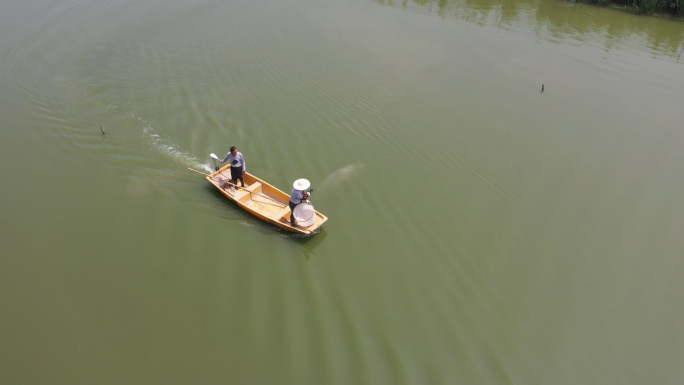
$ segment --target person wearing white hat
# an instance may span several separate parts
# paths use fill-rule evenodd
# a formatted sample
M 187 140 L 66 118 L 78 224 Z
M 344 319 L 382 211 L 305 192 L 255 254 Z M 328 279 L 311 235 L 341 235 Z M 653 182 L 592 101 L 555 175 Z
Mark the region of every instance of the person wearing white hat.
M 294 210 L 297 205 L 305 202 L 309 203 L 307 199 L 314 189 L 309 189 L 309 191 L 304 191 L 310 187 L 310 182 L 306 179 L 299 179 L 294 182 L 289 203 L 289 206 L 291 210 L 290 222 L 293 227 L 297 227 L 297 224 L 295 223 Z

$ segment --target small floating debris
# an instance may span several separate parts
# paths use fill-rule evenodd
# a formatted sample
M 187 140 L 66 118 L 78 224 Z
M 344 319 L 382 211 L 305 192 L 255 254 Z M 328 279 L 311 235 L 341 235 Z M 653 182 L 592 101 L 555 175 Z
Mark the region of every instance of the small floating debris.
M 105 136 L 105 131 L 103 129 L 102 124 L 100 127 L 101 133 L 102 131 L 103 136 Z
M 540 93 L 543 93 L 544 91 L 544 84 L 542 84 L 541 91 Z

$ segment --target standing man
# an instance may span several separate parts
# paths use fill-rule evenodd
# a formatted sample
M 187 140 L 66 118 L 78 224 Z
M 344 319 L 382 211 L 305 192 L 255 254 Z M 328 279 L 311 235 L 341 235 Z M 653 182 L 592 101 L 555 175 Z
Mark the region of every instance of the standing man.
M 237 186 L 238 179 L 240 180 L 242 187 L 245 187 L 244 181 L 243 174 L 246 170 L 246 165 L 243 154 L 237 151 L 237 147 L 232 146 L 229 153 L 225 156 L 221 163 L 223 163 L 230 159 L 231 169 L 231 182 Z
M 297 205 L 301 203 L 308 202 L 307 199 L 314 189 L 310 189 L 307 193 L 305 190 L 310 187 L 310 182 L 305 179 L 299 179 L 294 182 L 289 203 L 289 206 L 291 210 L 290 222 L 292 227 L 297 227 L 296 222 L 295 224 L 294 210 Z

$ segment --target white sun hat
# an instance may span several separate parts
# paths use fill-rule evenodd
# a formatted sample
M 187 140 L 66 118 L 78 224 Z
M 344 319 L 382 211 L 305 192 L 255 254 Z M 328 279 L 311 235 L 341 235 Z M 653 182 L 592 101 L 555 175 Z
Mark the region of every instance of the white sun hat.
M 305 190 L 309 188 L 310 186 L 310 182 L 306 179 L 299 179 L 295 181 L 293 185 L 295 189 L 300 190 Z
M 308 227 L 314 224 L 316 220 L 316 213 L 313 205 L 307 204 L 300 204 L 295 207 L 293 213 L 298 225 L 304 227 Z

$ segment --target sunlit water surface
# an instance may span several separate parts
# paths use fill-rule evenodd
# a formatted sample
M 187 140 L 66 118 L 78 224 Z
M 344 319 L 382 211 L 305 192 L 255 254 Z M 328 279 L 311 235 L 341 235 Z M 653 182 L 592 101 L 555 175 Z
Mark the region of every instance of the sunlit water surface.
M 0 170 L 4 180 L 0 200 L 0 384 L 681 384 L 684 380 L 684 202 L 684 107 L 684 23 L 559 1 L 272 1 L 6 1 L 0 1 Z M 331 218 L 319 234 L 309 238 L 294 237 L 258 220 L 225 199 L 198 174 L 187 169 L 212 170 L 209 153 L 225 154 L 234 144 L 246 155 L 248 170 L 286 191 L 296 178 L 312 180 L 315 207 Z

